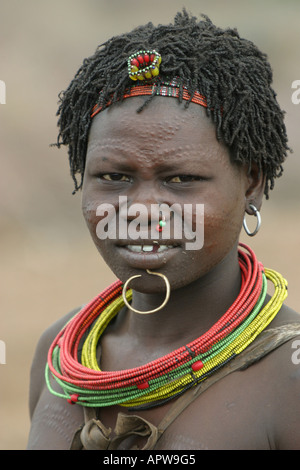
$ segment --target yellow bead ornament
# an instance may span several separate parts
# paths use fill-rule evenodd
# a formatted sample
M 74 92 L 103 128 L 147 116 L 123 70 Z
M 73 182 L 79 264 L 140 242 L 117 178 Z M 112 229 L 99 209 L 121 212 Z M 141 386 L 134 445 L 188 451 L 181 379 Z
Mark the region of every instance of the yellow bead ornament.
M 138 80 L 142 81 L 145 80 L 149 80 L 159 75 L 159 67 L 161 63 L 161 56 L 157 51 L 153 50 L 141 50 L 131 55 L 128 60 L 128 72 L 130 79 L 134 80 L 134 81 Z

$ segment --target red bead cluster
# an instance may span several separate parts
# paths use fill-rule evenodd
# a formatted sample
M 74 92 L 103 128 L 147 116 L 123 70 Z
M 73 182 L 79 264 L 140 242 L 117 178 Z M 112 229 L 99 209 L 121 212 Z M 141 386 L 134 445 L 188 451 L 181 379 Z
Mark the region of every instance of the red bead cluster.
M 67 398 L 67 402 L 73 405 L 77 403 L 79 396 L 79 394 L 72 394 L 68 400 Z
M 133 80 L 148 80 L 153 78 L 159 75 L 159 68 L 161 61 L 161 56 L 154 50 L 152 51 L 139 51 L 129 57 L 128 62 L 128 71 L 129 77 Z

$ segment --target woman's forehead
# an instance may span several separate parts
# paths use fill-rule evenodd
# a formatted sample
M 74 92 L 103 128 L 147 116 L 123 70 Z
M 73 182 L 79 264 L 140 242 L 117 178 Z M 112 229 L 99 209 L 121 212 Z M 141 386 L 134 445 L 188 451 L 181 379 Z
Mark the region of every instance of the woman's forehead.
M 89 135 L 89 146 L 99 139 L 111 143 L 112 139 L 129 138 L 138 139 L 139 142 L 150 143 L 152 139 L 164 141 L 175 140 L 177 136 L 183 137 L 185 134 L 190 136 L 196 132 L 204 131 L 215 136 L 215 127 L 211 120 L 207 117 L 205 109 L 202 106 L 192 103 L 188 107 L 173 98 L 165 97 L 155 97 L 141 113 L 136 112 L 143 102 L 143 97 L 136 97 L 127 99 L 108 108 L 97 115 L 93 120 Z
M 155 163 L 174 165 L 184 160 L 190 162 L 196 159 L 204 161 L 212 161 L 221 156 L 223 160 L 228 161 L 228 151 L 225 145 L 217 140 L 215 126 L 210 120 L 201 106 L 191 103 L 189 109 L 172 98 L 159 97 L 151 102 L 140 114 L 136 112 L 141 103 L 140 98 L 131 98 L 98 114 L 92 123 L 87 152 L 87 162 L 101 160 L 116 160 L 123 161 L 131 159 L 144 165 Z

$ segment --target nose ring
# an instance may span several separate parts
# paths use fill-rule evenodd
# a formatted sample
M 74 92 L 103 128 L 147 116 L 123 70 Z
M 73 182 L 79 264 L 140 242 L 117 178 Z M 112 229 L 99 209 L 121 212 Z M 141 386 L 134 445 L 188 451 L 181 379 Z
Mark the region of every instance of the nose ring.
M 165 216 L 162 216 L 162 219 L 161 219 L 156 227 L 156 229 L 158 232 L 162 232 L 163 228 L 166 224 Z
M 162 309 L 167 303 L 169 299 L 170 295 L 170 284 L 168 278 L 164 275 L 160 273 L 150 271 L 148 268 L 147 270 L 146 270 L 148 274 L 155 275 L 160 277 L 164 280 L 166 287 L 166 293 L 165 298 L 162 304 L 158 307 L 152 310 L 144 311 L 140 311 L 132 307 L 128 302 L 126 296 L 126 291 L 130 282 L 134 279 L 137 278 L 141 277 L 141 275 L 136 275 L 129 278 L 125 283 L 123 287 L 122 294 L 123 299 L 126 306 L 131 310 L 136 313 L 141 314 L 151 314 L 156 312 Z

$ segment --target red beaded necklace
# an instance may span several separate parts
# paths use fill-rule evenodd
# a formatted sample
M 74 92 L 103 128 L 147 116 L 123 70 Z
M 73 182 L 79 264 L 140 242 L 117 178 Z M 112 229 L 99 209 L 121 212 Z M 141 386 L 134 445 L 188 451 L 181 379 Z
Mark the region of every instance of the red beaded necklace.
M 249 253 L 239 250 L 239 263 L 241 271 L 241 290 L 235 301 L 225 314 L 204 334 L 190 343 L 166 355 L 140 367 L 118 371 L 99 371 L 87 368 L 78 361 L 78 354 L 79 344 L 89 328 L 110 303 L 121 295 L 123 284 L 118 280 L 106 289 L 78 313 L 62 330 L 57 336 L 49 350 L 48 359 L 48 365 L 51 372 L 58 380 L 66 381 L 70 384 L 87 389 L 102 390 L 116 389 L 133 386 L 140 388 L 146 387 L 149 381 L 168 373 L 189 361 L 194 357 L 207 351 L 215 344 L 220 341 L 241 324 L 253 309 L 257 302 L 261 293 L 262 285 L 262 275 L 263 267 L 257 260 L 252 250 L 245 245 L 241 244 Z M 58 346 L 60 350 L 59 358 L 60 372 L 52 364 L 53 351 Z M 202 365 L 195 363 L 195 370 Z

